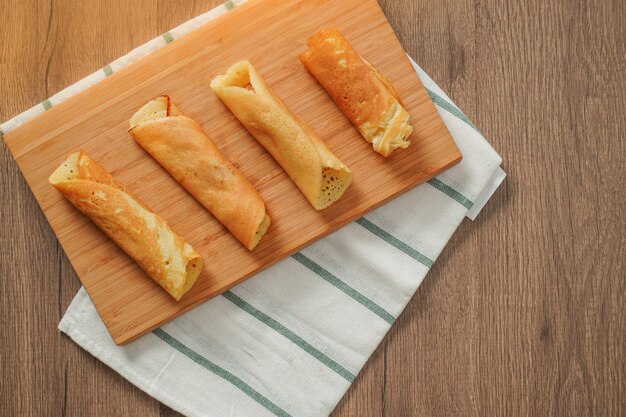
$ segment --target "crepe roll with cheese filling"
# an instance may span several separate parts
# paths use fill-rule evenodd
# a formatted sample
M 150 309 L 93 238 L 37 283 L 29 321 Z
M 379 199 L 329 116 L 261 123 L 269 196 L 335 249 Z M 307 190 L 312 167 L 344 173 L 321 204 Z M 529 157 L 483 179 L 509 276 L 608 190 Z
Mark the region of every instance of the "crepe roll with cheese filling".
M 407 148 L 410 143 L 408 139 L 413 131 L 409 121 L 410 116 L 392 85 L 368 62 L 356 52 L 344 36 L 337 29 L 327 29 L 316 33 L 308 39 L 309 50 L 298 57 L 309 72 L 313 75 L 366 140 L 372 144 L 375 151 L 386 157 L 399 148 Z
M 249 61 L 240 61 L 229 68 L 224 75 L 219 75 L 212 80 L 211 87 L 218 96 L 255 138 L 274 158 L 279 163 L 315 209 L 320 210 L 325 209 L 339 199 L 351 183 L 352 173 L 328 148 L 316 133 L 285 106 L 283 102 L 273 94 L 259 74 Z
M 203 258 L 181 237 L 170 229 L 166 222 L 140 202 L 120 183 L 108 172 L 81 150 L 70 155 L 50 176 L 49 181 L 67 200 L 88 217 L 128 255 L 155 281 L 160 285 L 177 301 L 193 286 L 203 267 Z
M 268 228 L 270 219 L 266 212 L 263 199 L 253 186 L 221 152 L 196 121 L 183 115 L 168 96 L 161 96 L 143 106 L 131 119 L 130 135 L 154 158 L 192 195 L 206 208 L 249 250 L 254 249 Z

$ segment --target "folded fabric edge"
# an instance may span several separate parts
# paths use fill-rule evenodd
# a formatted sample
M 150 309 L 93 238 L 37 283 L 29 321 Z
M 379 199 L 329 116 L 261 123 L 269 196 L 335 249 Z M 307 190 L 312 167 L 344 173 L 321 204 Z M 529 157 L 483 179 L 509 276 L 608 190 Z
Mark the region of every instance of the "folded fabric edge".
M 470 220 L 474 221 L 478 215 L 482 210 L 491 197 L 499 187 L 507 176 L 506 172 L 499 166 L 494 172 L 488 181 L 482 193 L 481 192 L 471 208 L 466 215 Z
M 407 54 L 409 60 L 428 93 L 435 106 L 444 110 L 467 125 L 479 135 L 484 141 L 490 152 L 498 157 L 498 166 L 503 162 L 500 156 L 482 134 L 479 130 L 438 85 L 415 61 L 411 56 Z M 473 201 L 464 196 L 456 190 L 443 182 L 431 185 L 449 188 L 448 193 L 468 209 L 467 217 L 473 221 L 484 207 L 490 198 L 504 180 L 506 176 L 506 172 L 499 166 L 492 174 L 480 193 L 475 197 Z M 434 181 L 439 181 L 435 178 L 428 183 Z

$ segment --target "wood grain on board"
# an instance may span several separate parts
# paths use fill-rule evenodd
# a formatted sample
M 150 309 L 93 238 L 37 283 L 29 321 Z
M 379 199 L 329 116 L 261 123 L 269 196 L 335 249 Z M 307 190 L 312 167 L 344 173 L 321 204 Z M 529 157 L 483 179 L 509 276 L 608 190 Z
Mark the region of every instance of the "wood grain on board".
M 376 1 L 252 0 L 120 71 L 5 135 L 5 140 L 78 275 L 116 343 L 123 344 L 159 326 L 358 217 L 460 161 L 460 153 L 406 57 L 404 51 Z M 130 138 L 127 132 L 129 117 L 146 102 L 166 92 L 185 114 L 198 121 L 226 155 L 261 193 L 273 223 L 256 249 L 251 252 L 244 247 Z M 48 183 L 49 174 L 73 151 L 80 148 L 100 163 L 183 236 L 205 259 L 205 269 L 192 289 L 178 303 L 146 276 L 141 269 Z M 210 79 L 240 59 L 249 59 L 277 94 L 298 115 L 316 129 L 329 146 L 353 173 L 353 184 L 339 201 L 321 213 L 314 210 L 281 168 L 247 132 L 208 87 Z M 307 36 L 324 27 L 338 27 L 360 53 L 390 79 L 405 103 L 415 130 L 410 147 L 384 159 L 372 150 L 296 58 L 305 49 Z

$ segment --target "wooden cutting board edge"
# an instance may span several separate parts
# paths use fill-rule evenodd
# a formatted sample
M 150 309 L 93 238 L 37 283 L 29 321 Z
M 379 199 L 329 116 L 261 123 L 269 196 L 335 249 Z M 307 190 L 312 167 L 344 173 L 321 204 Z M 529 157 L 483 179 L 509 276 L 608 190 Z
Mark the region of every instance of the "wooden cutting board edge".
M 116 344 L 121 345 L 128 343 L 192 309 L 211 298 L 207 298 L 193 303 L 180 310 L 175 314 L 164 320 L 157 320 L 152 324 L 142 323 L 146 326 L 129 338 L 126 331 L 119 336 L 110 333 Z M 326 231 L 284 254 L 281 258 L 277 258 L 257 269 L 243 276 L 229 285 L 224 287 L 220 293 L 229 289 L 253 275 L 300 250 L 305 247 L 323 238 L 337 229 Z M 407 188 L 393 194 L 371 206 L 364 212 L 351 213 L 349 218 L 342 227 L 371 211 L 407 192 L 414 188 Z M 455 144 L 455 152 L 450 154 L 450 159 L 425 179 L 424 182 L 439 174 L 440 172 L 457 164 L 462 160 L 462 156 Z M 208 23 L 209 26 L 222 19 L 228 18 L 233 19 L 239 14 L 244 12 L 255 3 L 265 0 L 249 0 L 248 2 Z M 19 167 L 23 171 L 21 155 L 17 155 L 14 151 L 12 131 L 3 136 Z M 48 111 L 60 112 L 66 107 L 70 105 L 72 99 L 94 88 L 96 84 L 54 107 Z M 42 203 L 37 195 L 33 194 L 56 235 L 57 231 L 50 219 L 47 212 L 43 210 Z M 167 48 L 175 45 L 182 37 L 152 53 L 167 53 Z M 112 75 L 111 78 L 123 76 L 124 72 L 137 63 L 133 63 Z M 376 7 L 384 15 L 379 4 L 374 0 L 368 0 L 372 7 Z M 433 103 L 429 101 L 428 105 L 435 113 L 436 111 Z M 31 189 L 33 185 L 28 177 L 24 176 Z M 65 245 L 60 242 L 69 259 L 71 255 L 66 251 Z M 26 126 L 38 118 L 34 118 L 20 127 Z M 416 77 L 420 87 L 424 88 L 419 77 Z M 405 55 L 406 65 L 412 65 Z M 401 49 L 400 40 L 395 39 Z M 216 293 L 211 297 L 220 295 Z M 145 326 L 134 326 L 135 328 Z M 413 121 L 414 124 L 420 121 Z M 23 154 L 29 153 L 26 150 Z

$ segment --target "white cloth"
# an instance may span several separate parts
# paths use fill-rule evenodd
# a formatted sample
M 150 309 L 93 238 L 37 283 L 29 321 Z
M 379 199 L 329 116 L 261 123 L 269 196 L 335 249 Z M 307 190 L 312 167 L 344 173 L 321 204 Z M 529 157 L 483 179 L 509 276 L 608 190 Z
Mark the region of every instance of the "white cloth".
M 207 302 L 159 329 L 123 347 L 114 344 L 84 288 L 79 291 L 59 325 L 59 329 L 88 351 L 147 393 L 174 409 L 188 416 L 246 417 L 285 416 L 320 417 L 330 413 L 408 302 L 457 227 L 470 210 L 475 215 L 504 178 L 500 158 L 474 126 L 426 74 L 414 63 L 416 70 L 464 157 L 460 164 L 349 225 L 253 277 L 222 295 Z M 229 1 L 223 6 L 194 19 L 152 41 L 1 126 L 2 131 L 6 132 L 134 61 L 241 3 Z

